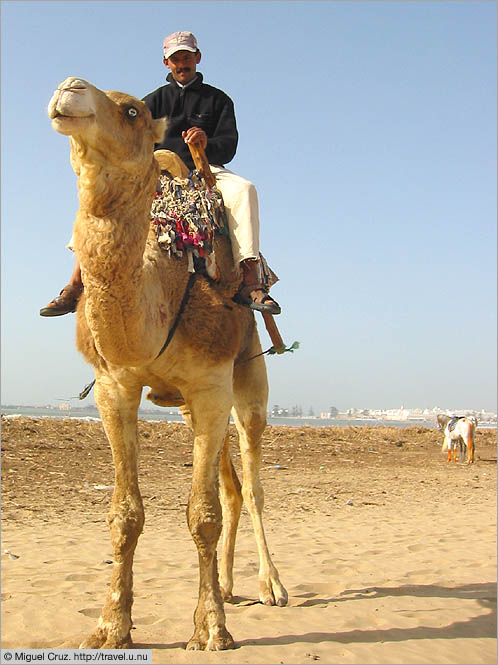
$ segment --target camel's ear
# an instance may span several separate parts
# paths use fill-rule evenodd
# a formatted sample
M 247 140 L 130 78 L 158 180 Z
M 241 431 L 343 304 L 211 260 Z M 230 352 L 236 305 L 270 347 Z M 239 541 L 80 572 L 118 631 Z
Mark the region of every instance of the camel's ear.
M 159 119 L 153 120 L 153 131 L 155 143 L 159 143 L 162 142 L 165 133 L 168 125 L 167 119 L 168 118 L 164 117 Z

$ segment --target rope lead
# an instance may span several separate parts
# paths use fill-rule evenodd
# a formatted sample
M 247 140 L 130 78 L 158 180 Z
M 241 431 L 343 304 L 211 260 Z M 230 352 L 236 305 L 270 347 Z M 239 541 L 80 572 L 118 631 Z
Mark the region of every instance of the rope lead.
M 244 363 L 261 356 L 266 354 L 270 355 L 274 355 L 276 354 L 281 355 L 286 352 L 293 352 L 300 347 L 300 343 L 296 340 L 289 348 L 277 349 L 273 346 L 265 351 L 235 363 L 237 365 Z

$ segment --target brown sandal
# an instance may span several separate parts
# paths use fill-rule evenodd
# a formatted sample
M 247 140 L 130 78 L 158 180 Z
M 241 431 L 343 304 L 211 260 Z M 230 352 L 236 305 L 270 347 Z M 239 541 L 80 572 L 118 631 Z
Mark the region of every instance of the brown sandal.
M 271 314 L 276 315 L 281 313 L 281 307 L 268 293 L 263 284 L 259 283 L 253 284 L 245 284 L 243 283 L 238 291 L 232 299 L 239 304 L 246 305 L 254 310 Z M 254 299 L 254 292 L 261 292 L 265 295 L 259 300 Z
M 58 296 L 48 303 L 46 307 L 40 309 L 40 315 L 46 317 L 59 316 L 76 311 L 78 301 L 83 289 L 83 285 L 67 285 L 62 290 Z

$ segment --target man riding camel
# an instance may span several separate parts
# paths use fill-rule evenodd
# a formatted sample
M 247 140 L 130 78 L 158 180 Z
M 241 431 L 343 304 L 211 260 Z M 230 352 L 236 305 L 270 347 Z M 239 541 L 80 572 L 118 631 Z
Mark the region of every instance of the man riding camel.
M 195 36 L 190 32 L 182 31 L 166 36 L 163 45 L 163 61 L 166 67 L 171 70 L 167 77 L 168 84 L 145 96 L 143 100 L 154 118 L 168 117 L 168 128 L 162 142 L 155 145 L 155 149 L 165 149 L 174 152 L 193 170 L 194 165 L 187 143 L 198 143 L 204 149 L 212 172 L 216 178 L 216 185 L 222 194 L 227 214 L 234 264 L 241 267 L 242 284 L 236 296 L 237 302 L 247 305 L 253 309 L 271 314 L 279 314 L 281 310 L 277 302 L 270 297 L 263 282 L 259 245 L 259 218 L 257 193 L 253 184 L 225 168 L 225 164 L 232 160 L 236 152 L 238 137 L 233 102 L 224 92 L 204 83 L 202 74 L 196 69 L 202 58 Z M 74 269 L 69 283 L 57 297 L 40 310 L 41 316 L 59 316 L 75 311 L 79 297 L 83 290 L 79 263 L 76 257 Z

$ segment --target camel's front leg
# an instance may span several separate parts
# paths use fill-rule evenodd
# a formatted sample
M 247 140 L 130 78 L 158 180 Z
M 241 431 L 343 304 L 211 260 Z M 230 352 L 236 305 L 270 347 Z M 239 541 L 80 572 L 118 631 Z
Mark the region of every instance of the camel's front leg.
M 137 460 L 138 456 L 137 433 L 137 414 L 140 398 L 141 389 L 126 390 L 107 377 L 99 377 L 95 387 L 95 398 L 102 420 L 105 431 L 111 445 L 115 470 L 115 484 L 108 521 L 110 529 L 114 560 L 110 585 L 104 606 L 94 633 L 80 645 L 80 648 L 103 648 L 107 649 L 128 648 L 132 643 L 130 632 L 132 625 L 131 615 L 132 599 L 132 567 L 135 548 L 144 523 L 144 511 L 138 484 Z
M 228 389 L 229 394 L 216 394 L 215 390 L 206 391 L 192 399 L 186 400 L 190 410 L 194 433 L 194 449 L 192 485 L 187 512 L 188 525 L 198 551 L 200 580 L 198 604 L 194 616 L 194 634 L 187 645 L 187 649 L 196 650 L 223 650 L 233 646 L 233 640 L 225 625 L 225 616 L 218 578 L 216 549 L 222 526 L 221 508 L 218 496 L 218 482 L 220 454 L 228 422 L 230 390 L 230 385 Z

